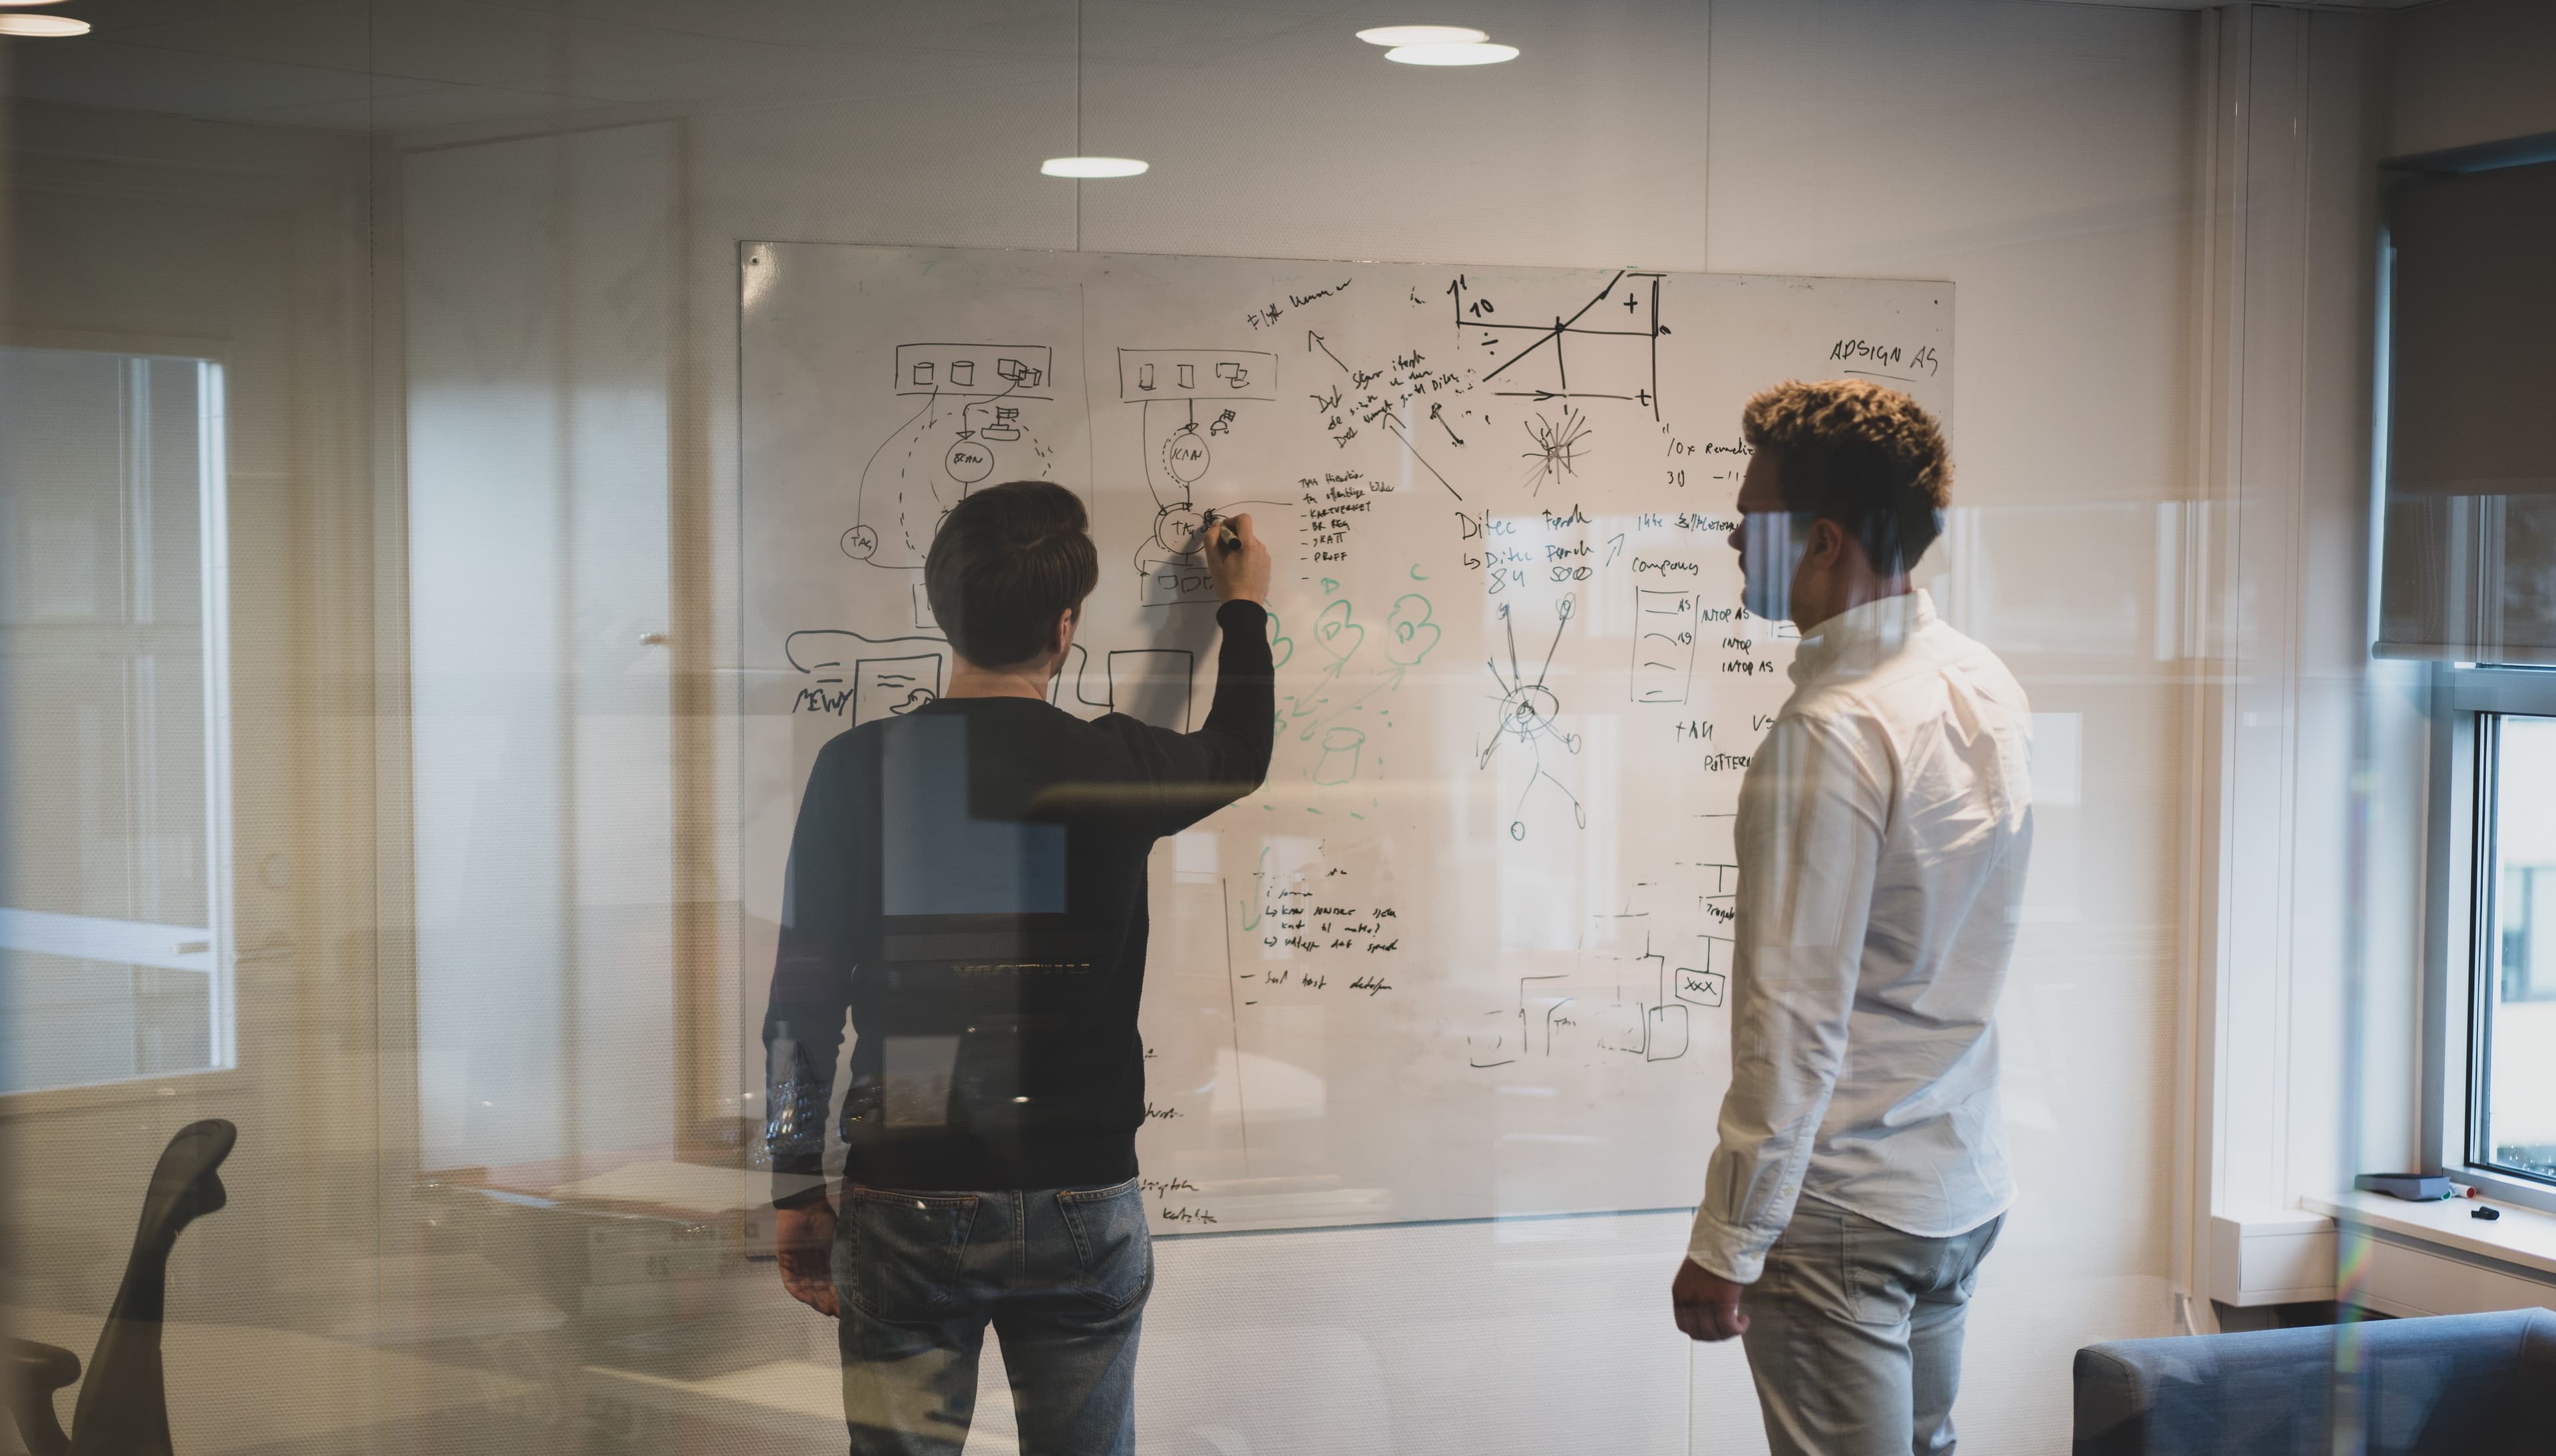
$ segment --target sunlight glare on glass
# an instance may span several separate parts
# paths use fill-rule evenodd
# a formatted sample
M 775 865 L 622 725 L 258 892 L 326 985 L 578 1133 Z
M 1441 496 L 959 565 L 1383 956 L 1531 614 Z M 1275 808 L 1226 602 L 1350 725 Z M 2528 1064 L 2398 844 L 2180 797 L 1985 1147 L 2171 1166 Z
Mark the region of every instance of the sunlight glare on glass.
M 1467 45 L 1487 42 L 1486 32 L 1463 27 L 1432 25 L 1397 25 L 1366 29 L 1356 33 L 1356 39 L 1371 45 L 1393 48 L 1430 45 Z
M 1386 60 L 1407 64 L 1442 66 L 1466 66 L 1497 63 L 1512 60 L 1520 54 L 1516 47 L 1498 44 L 1469 43 L 1450 44 L 1410 45 L 1393 48 L 1386 53 Z
M 1144 174 L 1150 164 L 1136 159 L 1104 157 L 1065 157 L 1048 159 L 1041 164 L 1041 174 L 1053 177 L 1080 179 L 1105 179 L 1131 177 Z
M 0 14 L 0 35 L 33 38 L 65 38 L 87 34 L 91 28 L 88 22 L 68 17 L 45 15 Z

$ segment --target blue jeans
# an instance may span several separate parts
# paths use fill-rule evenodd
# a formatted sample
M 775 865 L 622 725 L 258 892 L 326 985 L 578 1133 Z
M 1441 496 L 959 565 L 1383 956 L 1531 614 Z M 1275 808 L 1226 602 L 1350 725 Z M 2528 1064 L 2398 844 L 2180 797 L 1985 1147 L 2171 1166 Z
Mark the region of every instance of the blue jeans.
M 2002 1215 L 1961 1235 L 1935 1239 L 1908 1234 L 1834 1205 L 1806 1196 L 1766 1257 L 1762 1277 L 1743 1291 L 1741 1309 L 1751 1322 L 1741 1336 L 1773 1456 L 1951 1456 L 1956 1447 L 1951 1411 L 1958 1391 L 1966 1314 L 1980 1267 L 2001 1231 Z
M 973 1416 L 983 1336 L 989 1321 L 1000 1339 L 1025 1456 L 1122 1456 L 1133 1451 L 1133 1375 L 1142 1311 L 1152 1283 L 1149 1229 L 1137 1181 L 1111 1187 L 940 1193 L 845 1186 L 833 1254 L 845 1407 L 852 1456 L 951 1456 L 962 1447 Z

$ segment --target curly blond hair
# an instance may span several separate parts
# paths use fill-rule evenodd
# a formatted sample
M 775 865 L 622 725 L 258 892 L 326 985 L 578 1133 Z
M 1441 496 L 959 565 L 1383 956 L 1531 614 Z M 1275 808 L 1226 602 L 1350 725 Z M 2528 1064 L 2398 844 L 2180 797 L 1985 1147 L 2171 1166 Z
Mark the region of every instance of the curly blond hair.
M 1781 493 L 1788 509 L 1838 522 L 1861 546 L 1873 570 L 1888 577 L 1912 567 L 1941 533 L 1950 496 L 1951 472 L 1948 448 L 1937 421 L 1908 395 L 1864 380 L 1842 379 L 1812 383 L 1790 380 L 1754 395 L 1743 408 L 1741 424 L 1744 442 L 1773 460 Z

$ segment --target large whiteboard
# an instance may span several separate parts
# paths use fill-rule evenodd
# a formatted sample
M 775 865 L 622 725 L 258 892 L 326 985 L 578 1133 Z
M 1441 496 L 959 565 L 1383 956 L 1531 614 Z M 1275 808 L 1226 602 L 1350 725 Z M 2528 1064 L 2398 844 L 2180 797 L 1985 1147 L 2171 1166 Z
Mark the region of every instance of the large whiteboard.
M 1202 511 L 1251 511 L 1282 561 L 1273 600 L 1280 736 L 1266 789 L 1157 850 L 1144 1023 L 1151 1116 L 1139 1148 L 1161 1233 L 1666 1207 L 1695 1200 L 1726 1076 L 1730 813 L 1747 755 L 1789 690 L 1787 634 L 1744 614 L 1726 534 L 1744 454 L 1736 415 L 1750 392 L 1783 378 L 1879 377 L 1950 420 L 1951 286 L 1894 281 L 752 243 L 741 247 L 743 1029 L 752 1069 L 795 803 L 818 747 L 851 725 L 926 702 L 949 677 L 948 650 L 922 601 L 920 562 L 940 513 L 975 483 L 1050 477 L 1086 494 L 1104 568 L 1058 701 L 1195 728 L 1212 690 L 1214 631 L 1204 571 L 1183 549 Z

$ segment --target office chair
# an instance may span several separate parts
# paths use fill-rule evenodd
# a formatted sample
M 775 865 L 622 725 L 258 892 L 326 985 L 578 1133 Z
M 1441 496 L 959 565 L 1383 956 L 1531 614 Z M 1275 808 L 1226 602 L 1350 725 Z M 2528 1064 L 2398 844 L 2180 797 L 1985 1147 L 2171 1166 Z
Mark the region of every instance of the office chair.
M 161 1345 L 168 1262 L 179 1234 L 194 1219 L 223 1208 L 227 1194 L 216 1170 L 235 1146 L 238 1130 L 228 1121 L 210 1118 L 182 1128 L 162 1153 L 149 1183 L 131 1256 L 89 1364 L 89 1377 L 79 1391 L 70 1431 L 64 1432 L 56 1416 L 54 1395 L 79 1378 L 80 1364 L 72 1352 L 32 1341 L 0 1338 L 0 1357 L 5 1357 L 6 1401 L 31 1456 L 175 1456 L 169 1427 Z

